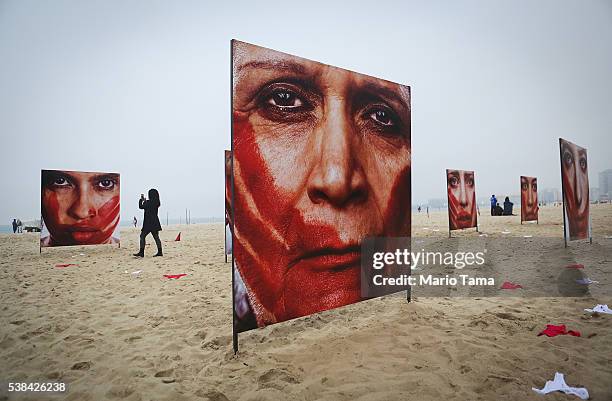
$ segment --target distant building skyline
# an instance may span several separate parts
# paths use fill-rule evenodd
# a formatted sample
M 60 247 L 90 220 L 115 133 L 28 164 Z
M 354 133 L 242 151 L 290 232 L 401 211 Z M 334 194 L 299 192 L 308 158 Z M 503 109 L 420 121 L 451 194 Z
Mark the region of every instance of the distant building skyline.
M 608 201 L 612 194 L 612 169 L 608 169 L 599 173 L 599 193 L 596 199 L 601 200 L 604 195 Z

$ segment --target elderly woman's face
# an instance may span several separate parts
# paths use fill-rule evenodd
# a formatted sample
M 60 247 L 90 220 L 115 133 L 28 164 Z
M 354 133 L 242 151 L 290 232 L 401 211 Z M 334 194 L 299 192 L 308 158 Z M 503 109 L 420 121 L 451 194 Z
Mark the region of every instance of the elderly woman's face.
M 567 213 L 570 237 L 575 238 L 586 238 L 588 235 L 589 213 L 589 191 L 587 158 L 586 149 L 577 146 L 569 142 L 561 140 L 561 157 L 563 186 L 565 193 L 565 205 Z
M 235 213 L 235 256 L 239 270 L 249 292 L 259 324 L 285 320 L 351 303 L 360 299 L 360 245 L 365 236 L 410 236 L 410 88 L 239 42 L 234 48 L 234 91 L 233 106 Z
M 522 221 L 530 221 L 538 219 L 538 209 L 537 186 L 537 178 L 533 177 L 529 177 L 521 176 L 521 209 Z
M 52 245 L 78 245 L 101 244 L 108 242 L 119 221 L 120 199 L 120 183 L 118 174 L 91 173 L 64 171 L 51 171 L 45 170 L 43 174 L 42 193 L 42 213 L 45 224 L 51 236 Z
M 474 175 L 473 171 L 453 170 L 447 170 L 447 186 L 449 206 L 449 220 L 451 230 L 476 227 L 477 217 L 476 211 L 475 190 Z

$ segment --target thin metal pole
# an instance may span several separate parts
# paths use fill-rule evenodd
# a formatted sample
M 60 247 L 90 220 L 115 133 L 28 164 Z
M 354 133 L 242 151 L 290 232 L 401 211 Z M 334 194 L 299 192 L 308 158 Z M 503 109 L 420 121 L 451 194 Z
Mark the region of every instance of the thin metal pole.
M 564 247 L 567 248 L 567 234 L 566 234 L 568 229 L 566 220 L 565 211 L 565 190 L 563 180 L 563 157 L 561 144 L 562 138 L 559 138 L 560 163 L 561 174 L 562 194 L 562 210 L 564 226 L 563 228 L 564 234 Z
M 231 213 L 235 210 L 234 200 L 235 201 L 233 160 L 234 150 L 233 112 L 233 57 L 234 39 L 230 43 L 230 120 L 231 142 L 231 201 Z M 235 263 L 234 252 L 232 252 L 232 313 L 233 321 L 232 328 L 233 348 L 234 354 L 238 353 L 239 346 L 238 339 L 238 333 L 236 329 L 237 324 L 236 317 L 236 313 L 234 308 L 235 302 Z M 232 250 L 235 249 L 233 232 L 235 232 L 234 221 L 236 215 L 232 215 L 231 223 L 232 225 Z

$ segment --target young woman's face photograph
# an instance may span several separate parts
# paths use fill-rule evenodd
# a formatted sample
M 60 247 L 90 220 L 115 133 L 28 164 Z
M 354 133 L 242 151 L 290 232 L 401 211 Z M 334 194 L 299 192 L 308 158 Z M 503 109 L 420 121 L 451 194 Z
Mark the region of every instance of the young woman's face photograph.
M 589 214 L 589 192 L 588 175 L 587 154 L 585 149 L 567 141 L 561 140 L 561 155 L 562 175 L 564 195 L 564 202 L 568 219 L 569 233 L 571 238 L 588 238 Z
M 533 177 L 529 177 L 521 176 L 521 211 L 522 221 L 532 221 L 538 219 L 538 211 L 537 182 L 537 178 Z
M 453 230 L 476 227 L 477 221 L 474 175 L 474 171 L 452 170 L 447 170 L 447 185 L 449 208 L 449 219 L 450 229 Z
M 50 246 L 75 245 L 88 245 L 110 243 L 112 235 L 119 222 L 120 200 L 120 184 L 119 175 L 114 173 L 98 173 L 67 171 L 43 170 L 42 177 L 42 212 L 44 223 L 50 234 Z
M 410 183 L 411 161 L 410 136 L 410 91 L 408 87 L 240 42 L 233 42 L 233 97 L 234 249 L 235 261 L 246 288 L 259 325 L 281 321 L 360 301 L 360 276 L 361 242 L 367 236 L 409 236 L 411 200 Z

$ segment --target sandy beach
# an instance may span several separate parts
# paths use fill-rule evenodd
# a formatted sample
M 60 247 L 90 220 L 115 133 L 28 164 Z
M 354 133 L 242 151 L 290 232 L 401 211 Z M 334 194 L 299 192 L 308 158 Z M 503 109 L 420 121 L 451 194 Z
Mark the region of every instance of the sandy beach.
M 163 227 L 164 258 L 152 258 L 154 245 L 147 246 L 145 259 L 133 258 L 139 234 L 138 229 L 122 229 L 122 245 L 44 249 L 39 255 L 38 234 L 0 235 L 0 381 L 31 382 L 60 381 L 68 384 L 68 392 L 60 395 L 1 393 L 0 400 L 252 400 L 571 400 L 579 398 L 559 393 L 538 396 L 531 387 L 541 388 L 560 371 L 570 386 L 587 387 L 592 400 L 612 400 L 612 315 L 589 315 L 582 309 L 612 302 L 612 205 L 592 205 L 593 245 L 585 241 L 572 242 L 567 249 L 563 247 L 561 207 L 542 207 L 539 224 L 520 224 L 520 217 L 479 217 L 480 232 L 492 238 L 546 238 L 559 261 L 583 263 L 588 276 L 600 282 L 582 297 L 560 297 L 551 290 L 551 297 L 511 295 L 488 297 L 419 297 L 407 304 L 404 294 L 380 298 L 241 334 L 239 355 L 232 352 L 231 263 L 224 263 L 223 223 Z M 431 211 L 429 219 L 424 212 L 413 214 L 413 236 L 448 238 L 446 211 Z M 547 324 L 563 324 L 583 336 L 537 337 Z M 562 265 L 526 264 L 519 270 L 540 269 L 555 280 Z M 526 251 L 516 241 L 508 241 L 507 253 L 520 255 Z M 511 274 L 516 265 L 510 257 L 506 263 L 510 278 L 519 282 L 529 276 Z M 453 233 L 453 237 L 478 236 L 472 229 Z M 178 280 L 164 279 L 163 274 L 187 274 Z M 526 250 L 543 253 L 535 241 Z M 173 241 L 179 231 L 183 234 L 180 242 Z M 60 269 L 57 264 L 75 264 Z

